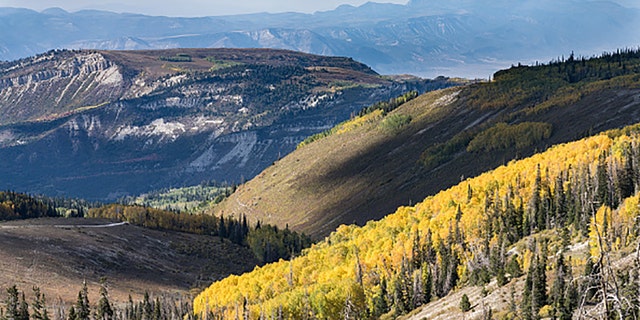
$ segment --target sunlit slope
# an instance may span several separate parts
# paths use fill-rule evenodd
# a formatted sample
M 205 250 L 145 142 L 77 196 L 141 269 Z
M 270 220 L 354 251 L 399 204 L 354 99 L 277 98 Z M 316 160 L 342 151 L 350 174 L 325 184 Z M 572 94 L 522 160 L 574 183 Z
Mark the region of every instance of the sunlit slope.
M 589 230 L 589 222 L 597 209 L 599 216 L 608 210 L 612 242 L 624 245 L 636 236 L 629 229 L 629 223 L 638 213 L 631 200 L 624 201 L 638 189 L 637 169 L 640 140 L 637 126 L 552 147 L 545 152 L 503 166 L 472 179 L 468 179 L 411 207 L 402 207 L 382 220 L 369 222 L 364 227 L 342 226 L 322 242 L 307 250 L 300 258 L 268 265 L 241 276 L 233 276 L 213 284 L 195 299 L 195 313 L 214 313 L 228 319 L 247 317 L 254 319 L 281 315 L 285 318 L 298 319 L 311 315 L 320 319 L 338 319 L 350 315 L 359 318 L 376 317 L 393 309 L 400 315 L 423 303 L 415 300 L 416 284 L 424 284 L 423 298 L 427 289 L 431 298 L 444 296 L 455 286 L 471 282 L 478 269 L 493 274 L 496 268 L 489 265 L 490 257 L 507 249 L 522 238 L 546 229 L 569 227 L 584 234 Z M 527 270 L 531 255 L 524 248 L 521 256 L 515 260 L 521 270 Z M 504 268 L 508 261 L 502 260 L 498 269 Z M 603 204 L 616 210 L 605 209 L 598 209 Z
M 301 147 L 261 173 L 258 177 L 243 185 L 215 210 L 219 213 L 236 215 L 244 213 L 251 219 L 274 223 L 283 227 L 287 224 L 294 229 L 300 229 L 315 235 L 326 235 L 340 224 L 357 222 L 364 223 L 370 217 L 354 214 L 368 199 L 393 197 L 401 193 L 390 193 L 390 187 L 398 191 L 397 181 L 409 181 L 414 173 L 406 170 L 417 165 L 419 153 L 410 153 L 405 150 L 421 148 L 421 139 L 417 136 L 412 139 L 409 134 L 417 134 L 417 128 L 425 127 L 449 113 L 457 111 L 443 107 L 457 95 L 458 88 L 425 94 L 407 103 L 392 113 L 411 116 L 411 121 L 395 133 L 386 132 L 381 124 L 384 118 L 380 110 L 346 123 L 336 130 L 335 134 Z M 403 196 L 402 203 L 412 200 Z M 395 157 L 397 161 L 390 162 Z
M 476 176 L 514 159 L 526 157 L 556 144 L 571 141 L 606 130 L 623 127 L 640 121 L 640 52 L 628 51 L 591 59 L 571 58 L 566 61 L 531 67 L 520 66 L 497 72 L 492 82 L 482 83 L 425 94 L 388 113 L 373 112 L 336 127 L 333 134 L 298 148 L 295 152 L 277 161 L 255 178 L 243 185 L 225 201 L 212 210 L 218 214 L 239 216 L 245 214 L 251 220 L 258 220 L 304 232 L 321 239 L 341 224 L 365 224 L 368 220 L 378 219 L 400 206 L 413 204 L 468 177 Z

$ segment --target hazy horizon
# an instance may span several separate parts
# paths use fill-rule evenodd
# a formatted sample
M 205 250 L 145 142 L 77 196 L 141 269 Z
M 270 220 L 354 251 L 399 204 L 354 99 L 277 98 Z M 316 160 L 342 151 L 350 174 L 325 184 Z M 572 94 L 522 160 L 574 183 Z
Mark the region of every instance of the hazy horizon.
M 178 2 L 162 2 L 150 0 L 141 0 L 133 2 L 107 1 L 54 0 L 0 0 L 0 7 L 8 7 L 25 8 L 40 11 L 50 8 L 61 8 L 69 12 L 74 12 L 84 10 L 103 10 L 117 12 L 135 13 L 148 15 L 180 17 L 193 17 L 226 15 L 247 14 L 265 12 L 273 13 L 290 12 L 312 13 L 318 11 L 332 10 L 341 5 L 349 5 L 358 6 L 370 1 L 364 0 L 334 0 L 322 1 L 302 0 L 293 2 L 286 0 L 263 1 L 257 0 L 238 0 L 233 2 L 216 0 L 212 1 L 200 0 L 185 0 Z M 383 0 L 372 2 L 406 4 L 408 0 Z

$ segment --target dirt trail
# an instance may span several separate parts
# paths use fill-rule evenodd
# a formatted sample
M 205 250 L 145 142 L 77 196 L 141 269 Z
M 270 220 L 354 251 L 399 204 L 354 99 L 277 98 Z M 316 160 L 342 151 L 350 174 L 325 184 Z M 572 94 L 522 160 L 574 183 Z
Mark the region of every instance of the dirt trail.
M 118 223 L 99 224 L 71 225 L 57 225 L 37 224 L 15 225 L 0 225 L 0 229 L 10 229 L 31 228 L 52 228 L 50 227 L 59 228 L 108 228 L 121 226 L 128 225 L 128 222 L 120 222 Z

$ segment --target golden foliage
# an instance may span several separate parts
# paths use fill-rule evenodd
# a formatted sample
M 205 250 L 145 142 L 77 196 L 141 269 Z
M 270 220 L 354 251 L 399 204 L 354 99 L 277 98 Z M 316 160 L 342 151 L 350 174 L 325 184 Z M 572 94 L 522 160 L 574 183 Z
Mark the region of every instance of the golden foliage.
M 484 241 L 494 245 L 499 239 L 487 231 L 488 218 L 507 207 L 520 208 L 529 205 L 537 179 L 542 179 L 545 186 L 539 196 L 553 194 L 555 186 L 551 182 L 564 175 L 566 188 L 570 181 L 579 180 L 581 172 L 595 173 L 600 156 L 607 152 L 609 163 L 621 162 L 622 153 L 614 151 L 629 143 L 640 144 L 640 137 L 632 133 L 613 136 L 603 134 L 571 143 L 556 146 L 543 153 L 502 166 L 492 171 L 462 182 L 458 185 L 428 198 L 412 207 L 401 207 L 394 213 L 379 221 L 371 221 L 362 227 L 341 226 L 324 241 L 313 246 L 291 261 L 281 261 L 258 268 L 248 274 L 230 277 L 214 283 L 194 300 L 195 313 L 209 311 L 227 318 L 234 318 L 248 312 L 251 318 L 281 314 L 286 318 L 293 319 L 311 316 L 321 319 L 334 319 L 344 317 L 345 309 L 361 315 L 374 304 L 373 300 L 379 292 L 382 279 L 386 279 L 390 288 L 398 281 L 394 278 L 410 258 L 415 245 L 424 246 L 427 240 L 424 235 L 431 234 L 429 245 L 436 250 L 436 258 L 440 264 L 447 254 L 452 254 L 460 261 L 457 271 L 460 279 L 467 279 L 474 260 L 483 253 L 474 250 L 481 247 Z M 608 226 L 600 232 L 622 244 L 630 242 L 632 222 L 638 215 L 639 196 L 625 199 L 617 211 L 602 206 L 592 222 L 592 226 Z M 518 261 L 525 264 L 529 261 L 527 251 Z M 421 235 L 419 242 L 415 243 L 416 235 Z M 448 253 L 443 248 L 449 246 Z

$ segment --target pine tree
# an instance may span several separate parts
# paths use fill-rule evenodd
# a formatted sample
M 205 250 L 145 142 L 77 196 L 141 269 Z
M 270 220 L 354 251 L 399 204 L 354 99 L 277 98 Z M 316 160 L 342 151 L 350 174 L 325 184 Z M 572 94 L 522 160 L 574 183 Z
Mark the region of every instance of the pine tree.
M 49 320 L 48 312 L 46 306 L 46 300 L 45 295 L 40 292 L 40 288 L 34 285 L 33 290 L 34 297 L 32 304 L 32 313 L 31 318 L 34 320 Z
M 616 180 L 616 191 L 618 195 L 618 199 L 620 202 L 634 194 L 635 189 L 634 176 L 633 161 L 631 157 L 631 151 L 625 149 L 623 163 L 623 167 L 618 170 Z
M 540 231 L 544 229 L 545 223 L 545 218 L 542 212 L 541 207 L 541 199 L 540 194 L 542 186 L 541 185 L 541 180 L 540 165 L 537 165 L 536 175 L 532 189 L 528 209 L 529 214 L 527 220 L 530 225 L 531 230 L 529 230 L 528 235 L 536 231 Z
M 570 311 L 566 309 L 567 305 L 565 297 L 566 289 L 567 267 L 564 261 L 564 256 L 561 252 L 557 257 L 555 269 L 556 272 L 554 280 L 551 291 L 551 295 L 552 305 L 554 309 L 554 316 L 561 320 L 571 320 L 571 315 Z
M 135 306 L 131 296 L 130 294 L 128 297 L 128 302 L 125 308 L 125 313 L 127 320 L 132 320 L 136 319 L 135 314 Z
M 521 276 L 522 275 L 522 271 L 515 255 L 514 254 L 509 260 L 506 267 L 506 272 L 510 274 L 511 278 L 517 278 Z
M 383 278 L 380 283 L 379 290 L 372 298 L 373 302 L 373 310 L 371 311 L 373 318 L 378 318 L 389 311 L 389 306 L 387 300 L 387 294 L 388 296 L 386 279 Z
M 161 310 L 161 304 L 158 297 L 157 296 L 154 303 L 154 307 L 152 317 L 153 320 L 160 320 L 161 318 L 162 311 Z M 247 314 L 249 313 L 244 313 Z
M 225 225 L 224 217 L 222 214 L 219 221 L 218 235 L 219 237 L 224 238 L 228 237 L 227 229 Z
M 98 302 L 97 310 L 96 311 L 98 320 L 113 320 L 114 312 L 109 301 L 108 297 L 108 293 L 106 280 L 103 279 L 101 282 L 100 293 L 100 298 Z
M 89 320 L 91 311 L 88 296 L 88 290 L 87 286 L 86 281 L 83 281 L 83 286 L 78 295 L 78 298 L 76 304 L 76 311 L 75 309 L 76 316 L 76 320 Z
M 429 303 L 431 301 L 433 292 L 432 289 L 433 284 L 433 280 L 430 267 L 429 266 L 426 262 L 424 262 L 421 267 L 421 271 L 423 279 L 422 278 L 422 283 L 423 287 L 422 290 L 424 298 L 425 303 Z
M 520 307 L 522 315 L 523 320 L 530 320 L 535 319 L 534 317 L 534 313 L 532 309 L 532 302 L 533 280 L 533 276 L 535 268 L 534 269 L 533 263 L 531 263 L 525 279 L 525 285 L 523 291 L 521 303 Z M 537 315 L 536 311 L 535 315 Z
M 72 305 L 69 310 L 68 317 L 67 315 L 67 320 L 77 320 L 77 315 L 75 309 L 76 308 Z
M 468 296 L 465 294 L 463 294 L 461 299 L 460 306 L 462 312 L 466 312 L 470 310 L 471 309 L 471 305 Z
M 560 173 L 557 178 L 555 183 L 554 194 L 554 199 L 555 222 L 555 226 L 561 228 L 565 226 L 567 218 L 566 198 L 564 188 L 564 182 Z
M 537 314 L 540 309 L 547 304 L 546 279 L 546 264 L 543 258 L 540 258 L 541 254 L 536 255 L 535 262 L 535 266 L 533 279 L 532 298 L 532 308 L 533 312 Z
M 596 200 L 598 201 L 599 205 L 606 205 L 612 207 L 612 200 L 610 196 L 609 183 L 608 175 L 606 165 L 606 157 L 604 153 L 599 157 L 598 164 L 596 169 L 597 189 L 597 196 Z
M 18 313 L 19 311 L 19 293 L 16 286 L 14 285 L 7 289 L 7 296 L 5 302 L 6 309 L 4 319 L 11 320 L 17 320 L 19 317 Z
M 22 292 L 19 305 L 18 311 L 18 315 L 16 319 L 17 320 L 28 320 L 30 319 L 28 302 L 27 304 L 25 297 L 24 292 Z
M 153 308 L 149 295 L 147 291 L 146 290 L 143 298 L 142 307 L 142 309 L 141 307 L 143 314 L 142 319 L 145 320 L 151 320 L 153 315 L 152 312 L 153 312 Z
M 571 319 L 574 312 L 577 308 L 579 304 L 580 295 L 577 286 L 573 281 L 569 281 L 567 287 L 564 303 L 565 303 L 564 309 L 566 313 L 566 319 Z

